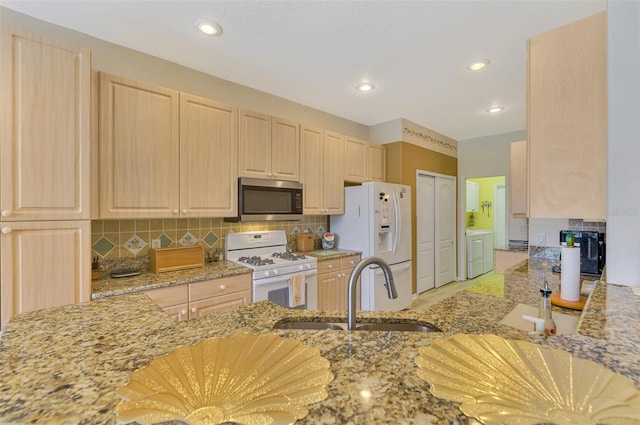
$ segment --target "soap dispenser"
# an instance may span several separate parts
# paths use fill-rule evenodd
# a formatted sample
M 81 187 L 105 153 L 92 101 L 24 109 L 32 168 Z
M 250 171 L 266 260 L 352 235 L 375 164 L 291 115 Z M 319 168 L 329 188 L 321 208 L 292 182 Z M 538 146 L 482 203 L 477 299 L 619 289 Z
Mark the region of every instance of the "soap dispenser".
M 552 292 L 549 287 L 547 282 L 545 279 L 544 283 L 544 287 L 540 289 L 542 296 L 540 303 L 538 315 L 538 319 L 539 318 L 544 320 L 544 334 L 551 335 L 555 335 L 557 331 L 556 325 L 552 317 L 551 303 L 550 298 Z

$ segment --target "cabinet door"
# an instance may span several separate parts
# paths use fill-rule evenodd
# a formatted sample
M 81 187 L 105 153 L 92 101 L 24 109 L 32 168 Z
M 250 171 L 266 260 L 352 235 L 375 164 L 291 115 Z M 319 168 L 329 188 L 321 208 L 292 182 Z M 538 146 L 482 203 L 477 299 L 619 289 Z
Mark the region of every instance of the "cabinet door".
M 243 291 L 193 302 L 190 303 L 190 313 L 189 318 L 192 319 L 205 316 L 213 313 L 233 309 L 243 305 L 251 304 L 251 290 Z
M 512 215 L 518 217 L 526 217 L 528 211 L 527 196 L 527 154 L 526 140 L 519 142 L 515 142 L 510 144 L 510 206 Z
M 368 149 L 368 143 L 358 139 L 347 137 L 346 136 L 344 144 L 344 180 L 350 182 L 361 183 L 367 181 Z
M 101 218 L 148 218 L 177 216 L 179 212 L 179 99 L 177 91 L 103 73 L 100 77 L 100 202 Z
M 466 212 L 477 212 L 479 209 L 479 184 L 476 182 L 466 181 Z
M 323 145 L 323 130 L 315 128 L 304 126 L 301 126 L 300 142 L 301 150 L 300 160 L 301 164 L 301 179 L 304 186 L 304 191 L 303 210 L 305 215 L 316 215 L 325 214 L 324 209 L 324 200 L 323 181 L 324 171 L 323 160 L 324 156 Z
M 271 117 L 264 114 L 244 110 L 240 110 L 239 114 L 238 151 L 238 174 L 243 177 L 264 178 L 272 178 L 272 173 L 271 160 L 272 156 L 271 129 Z
M 289 121 L 274 117 L 272 120 L 272 135 L 271 139 L 272 149 L 272 163 L 271 167 L 272 173 L 272 177 L 279 180 L 296 181 L 300 181 L 300 153 L 299 124 L 294 122 Z
M 369 181 L 386 181 L 386 146 L 372 143 L 369 143 L 367 149 L 367 177 Z
M 607 137 L 607 69 L 606 11 L 545 33 L 530 39 L 528 49 L 528 120 L 527 124 L 529 173 L 529 218 L 576 218 L 601 220 L 606 218 L 606 159 Z
M 188 217 L 228 217 L 237 216 L 237 109 L 228 105 L 180 92 L 180 215 Z
M 0 167 L 2 174 L 0 185 L 0 221 L 52 220 L 77 220 L 90 218 L 89 187 L 90 57 L 90 51 L 11 27 L 3 24 L 0 48 L 0 85 L 2 92 L 0 103 Z
M 90 246 L 90 221 L 52 221 L 3 223 L 1 238 L 2 252 L 0 272 L 1 321 L 3 325 L 8 319 L 17 314 L 45 308 L 79 303 L 89 301 L 91 293 Z
M 340 271 L 337 272 L 318 274 L 318 310 L 340 310 L 344 309 L 342 305 L 346 306 L 346 289 L 343 290 L 343 279 Z
M 325 131 L 324 134 L 324 214 L 344 214 L 344 136 L 333 132 Z

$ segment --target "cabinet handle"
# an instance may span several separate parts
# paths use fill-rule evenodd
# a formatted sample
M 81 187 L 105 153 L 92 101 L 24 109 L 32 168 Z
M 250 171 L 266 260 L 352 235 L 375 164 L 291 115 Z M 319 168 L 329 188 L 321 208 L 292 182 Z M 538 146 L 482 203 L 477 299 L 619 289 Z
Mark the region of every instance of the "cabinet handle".
M 4 227 L 3 229 L 2 227 L 2 234 L 3 234 L 7 235 L 11 233 L 12 229 L 8 227 Z
M 330 269 L 333 268 L 333 265 L 329 264 L 331 265 L 328 265 L 329 270 Z
M 11 211 L 7 210 L 4 210 L 1 212 L 1 216 L 5 218 L 10 217 L 11 215 Z
M 225 285 L 221 285 L 219 286 L 220 290 L 221 291 L 223 291 L 227 288 L 226 287 Z
M 173 215 L 177 215 L 179 214 L 179 210 L 177 209 L 175 209 L 171 212 L 173 212 Z
M 196 307 L 192 307 L 191 310 L 192 313 L 196 313 L 197 312 L 197 308 Z
M 179 316 L 179 320 L 183 320 L 186 316 L 187 315 L 187 311 L 188 310 L 184 309 L 180 311 Z
M 356 261 L 352 260 L 350 262 L 351 265 L 355 264 L 355 262 Z
M 187 209 L 183 209 L 182 211 L 182 215 L 187 215 L 187 211 L 188 213 Z

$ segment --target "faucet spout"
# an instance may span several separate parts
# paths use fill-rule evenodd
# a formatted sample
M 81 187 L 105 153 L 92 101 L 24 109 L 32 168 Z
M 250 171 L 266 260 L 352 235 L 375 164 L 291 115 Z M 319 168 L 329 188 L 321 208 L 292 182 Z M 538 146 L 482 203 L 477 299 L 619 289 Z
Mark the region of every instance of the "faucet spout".
M 384 274 L 389 298 L 392 299 L 397 299 L 397 291 L 394 282 L 390 266 L 382 259 L 378 257 L 366 257 L 359 262 L 354 268 L 350 275 L 348 283 L 348 330 L 353 330 L 356 326 L 356 317 L 355 312 L 356 310 L 357 282 L 363 270 L 370 265 L 375 264 L 381 268 Z

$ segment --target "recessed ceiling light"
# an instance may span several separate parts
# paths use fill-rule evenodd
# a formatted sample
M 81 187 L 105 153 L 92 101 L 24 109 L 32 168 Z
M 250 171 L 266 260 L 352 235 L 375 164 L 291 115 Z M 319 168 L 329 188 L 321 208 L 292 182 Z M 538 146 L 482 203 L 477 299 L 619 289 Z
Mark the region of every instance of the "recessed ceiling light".
M 473 71 L 478 71 L 483 69 L 488 66 L 490 62 L 488 60 L 484 59 L 478 59 L 480 60 L 475 60 L 470 64 L 468 65 L 467 69 Z
M 200 18 L 202 19 L 197 19 L 194 23 L 195 27 L 203 33 L 207 35 L 219 35 L 222 33 L 222 29 L 219 24 L 215 22 L 208 19 Z
M 495 105 L 497 106 L 493 106 L 488 109 L 487 108 L 487 112 L 492 113 L 497 113 L 503 111 L 505 108 L 503 106 L 499 106 Z
M 375 87 L 372 83 L 368 82 L 363 82 L 359 84 L 356 87 L 357 90 L 363 92 L 367 92 L 372 91 Z

